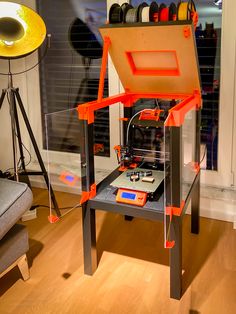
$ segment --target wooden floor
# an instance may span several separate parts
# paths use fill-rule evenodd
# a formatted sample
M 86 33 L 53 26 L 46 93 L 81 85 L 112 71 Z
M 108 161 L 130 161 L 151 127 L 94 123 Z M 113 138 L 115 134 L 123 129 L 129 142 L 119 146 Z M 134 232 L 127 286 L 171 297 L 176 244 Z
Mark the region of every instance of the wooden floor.
M 154 222 L 136 219 L 131 222 L 125 221 L 123 217 L 117 214 L 97 212 L 97 238 L 98 244 L 99 266 L 95 274 L 91 277 L 83 274 L 83 259 L 81 209 L 76 209 L 54 224 L 49 224 L 47 218 L 49 211 L 42 207 L 38 212 L 38 218 L 24 223 L 28 227 L 30 239 L 30 248 L 28 255 L 31 277 L 26 283 L 20 277 L 19 271 L 15 268 L 0 279 L 0 313 L 26 314 L 31 313 L 123 313 L 138 313 L 142 314 L 151 313 L 188 313 L 195 314 L 199 313 L 230 314 L 236 313 L 236 231 L 232 229 L 232 224 L 208 219 L 201 218 L 201 230 L 199 236 L 190 234 L 190 218 L 187 214 L 184 222 L 183 265 L 184 271 L 183 276 L 184 294 L 180 302 L 169 298 L 169 281 L 168 250 L 163 249 L 163 224 L 159 222 Z M 61 206 L 78 202 L 77 197 L 66 194 L 59 193 L 57 197 Z M 35 204 L 47 204 L 47 193 L 43 190 L 35 190 Z

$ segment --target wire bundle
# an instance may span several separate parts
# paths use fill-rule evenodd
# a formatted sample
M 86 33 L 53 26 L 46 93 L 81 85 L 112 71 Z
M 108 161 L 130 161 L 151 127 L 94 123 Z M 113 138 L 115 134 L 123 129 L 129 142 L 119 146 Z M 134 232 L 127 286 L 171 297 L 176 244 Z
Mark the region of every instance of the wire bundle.
M 177 6 L 173 1 L 168 7 L 166 4 L 162 3 L 159 6 L 155 0 L 149 5 L 145 2 L 141 3 L 139 6 L 134 8 L 131 4 L 125 3 L 124 2 L 121 6 L 116 3 L 112 5 L 109 11 L 109 24 L 121 23 L 160 22 L 178 21 L 189 20 L 193 20 L 194 16 L 196 12 L 196 8 L 193 0 L 188 0 L 186 3 L 180 0 Z

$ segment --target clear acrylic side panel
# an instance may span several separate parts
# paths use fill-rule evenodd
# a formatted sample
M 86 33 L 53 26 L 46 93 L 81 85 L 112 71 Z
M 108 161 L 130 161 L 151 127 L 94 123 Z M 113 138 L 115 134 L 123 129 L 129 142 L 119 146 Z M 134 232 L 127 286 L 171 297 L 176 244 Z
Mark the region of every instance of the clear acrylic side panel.
M 171 172 L 170 155 L 170 127 L 165 127 L 164 130 L 164 149 L 165 153 L 164 172 L 164 247 L 166 248 L 171 244 L 170 231 L 171 221 L 171 217 L 168 211 L 168 207 L 172 206 L 171 191 L 171 175 L 170 170 Z
M 160 119 L 160 123 L 156 124 L 149 121 L 149 124 L 141 125 L 138 117 L 134 117 L 133 124 L 130 128 L 131 130 L 129 137 L 133 145 L 134 152 L 137 157 L 140 156 L 141 160 L 143 160 L 143 165 L 141 164 L 144 168 L 149 168 L 156 169 L 163 172 L 163 177 L 164 179 L 159 189 L 161 196 L 157 205 L 161 210 L 163 214 L 164 226 L 164 246 L 167 247 L 168 243 L 171 243 L 170 234 L 170 216 L 165 213 L 166 208 L 170 207 L 171 205 L 170 166 L 170 128 L 165 126 L 164 125 L 164 120 Z M 152 99 L 140 99 L 135 105 L 134 109 L 136 114 L 144 109 L 160 109 L 166 112 L 173 106 L 172 100 Z
M 49 190 L 49 198 L 50 216 L 54 213 L 55 205 L 52 201 L 52 194 L 55 194 L 56 201 L 58 205 L 61 215 L 80 205 L 81 181 L 80 159 L 81 137 L 81 123 L 78 117 L 78 112 L 76 108 L 75 109 L 65 110 L 57 112 L 51 113 L 45 115 L 45 129 L 46 137 L 44 145 L 46 148 L 46 166 L 51 187 Z
M 185 201 L 189 193 L 195 178 L 198 171 L 198 165 L 196 162 L 196 110 L 190 110 L 185 116 L 184 124 L 182 126 L 182 156 L 183 160 L 182 171 L 182 200 Z
M 109 174 L 113 170 L 104 170 L 100 169 L 101 163 L 105 163 L 110 156 L 109 127 L 109 122 L 107 118 L 109 115 L 109 108 L 102 109 L 95 112 L 94 119 L 94 123 L 89 124 L 84 120 L 80 120 L 78 116 L 78 109 L 74 108 L 45 115 L 46 139 L 45 145 L 46 149 L 46 163 L 49 179 L 51 186 L 49 200 L 50 214 L 54 213 L 55 205 L 52 200 L 52 194 L 55 194 L 56 200 L 62 216 L 69 211 L 80 206 L 82 191 L 89 192 L 92 184 L 97 184 Z
M 92 153 L 94 156 L 94 169 L 95 183 L 97 184 L 114 171 L 115 167 L 111 168 L 111 164 L 109 166 L 110 158 L 115 152 L 115 148 L 111 146 L 110 137 L 110 125 L 109 112 L 110 106 L 103 108 L 99 109 L 94 112 L 93 135 L 93 141 L 89 138 L 90 145 L 92 145 Z M 116 130 L 117 134 L 120 130 Z M 117 145 L 119 144 L 121 143 L 117 143 Z M 117 165 L 118 167 L 118 162 Z

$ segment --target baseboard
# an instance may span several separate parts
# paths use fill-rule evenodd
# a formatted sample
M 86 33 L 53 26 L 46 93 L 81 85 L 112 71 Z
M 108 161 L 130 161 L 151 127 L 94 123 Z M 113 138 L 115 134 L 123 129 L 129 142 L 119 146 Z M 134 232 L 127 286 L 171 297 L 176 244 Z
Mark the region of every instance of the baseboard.
M 234 204 L 229 200 L 219 200 L 207 198 L 201 198 L 200 201 L 200 215 L 203 217 L 209 218 L 226 221 L 230 222 L 234 222 L 235 216 L 235 204 Z

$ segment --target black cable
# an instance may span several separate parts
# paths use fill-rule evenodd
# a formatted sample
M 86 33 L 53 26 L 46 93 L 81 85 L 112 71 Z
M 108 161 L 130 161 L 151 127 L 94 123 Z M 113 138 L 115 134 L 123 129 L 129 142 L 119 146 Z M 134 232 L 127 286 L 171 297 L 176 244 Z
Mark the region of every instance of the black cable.
M 32 160 L 32 156 L 30 152 L 26 147 L 23 142 L 21 142 L 23 147 L 27 152 L 29 157 L 29 161 L 26 163 L 25 167 L 26 167 L 30 164 Z
M 32 156 L 30 152 L 26 147 L 22 141 L 21 143 L 23 147 L 27 152 L 29 157 L 29 161 L 25 164 L 25 168 L 26 167 L 30 164 L 32 160 Z M 22 165 L 19 166 L 21 159 L 21 158 L 20 156 L 17 163 L 17 167 L 18 171 L 21 170 L 22 170 Z M 14 170 L 14 168 L 12 167 L 7 169 L 3 172 L 5 173 L 8 172 L 12 170 Z M 17 137 L 19 136 L 15 133 L 15 134 Z
M 12 167 L 11 168 L 8 168 L 3 172 L 6 173 L 10 171 L 15 169 Z
M 11 73 L 13 75 L 18 75 L 23 74 L 35 68 L 36 67 L 42 62 L 46 55 L 49 47 L 50 47 L 50 40 L 51 36 L 49 33 L 47 36 L 47 42 L 44 52 L 42 56 L 37 63 L 33 66 L 23 71 L 19 72 Z M 0 75 L 8 76 L 10 74 L 8 73 L 4 73 L 0 72 Z
M 39 205 L 33 205 L 30 210 L 33 210 L 40 207 L 46 208 L 50 209 L 50 206 L 46 205 L 42 205 L 38 204 Z M 67 207 L 57 208 L 60 210 L 64 210 L 73 208 L 73 207 L 74 206 L 69 206 L 71 207 Z M 74 208 L 77 208 L 81 207 L 81 205 L 76 205 Z M 55 209 L 53 208 L 52 208 L 53 210 Z
M 156 107 L 153 109 L 157 109 L 160 110 L 160 106 L 157 99 L 155 97 L 155 101 Z
M 22 141 L 21 143 L 23 147 L 27 152 L 29 157 L 29 161 L 25 164 L 25 168 L 26 167 L 30 164 L 32 160 L 32 156 L 30 152 L 26 147 Z M 22 164 L 20 168 L 19 166 L 19 170 L 22 170 Z M 20 157 L 18 163 L 22 160 L 21 159 Z M 18 135 L 16 133 L 16 135 L 18 139 Z

